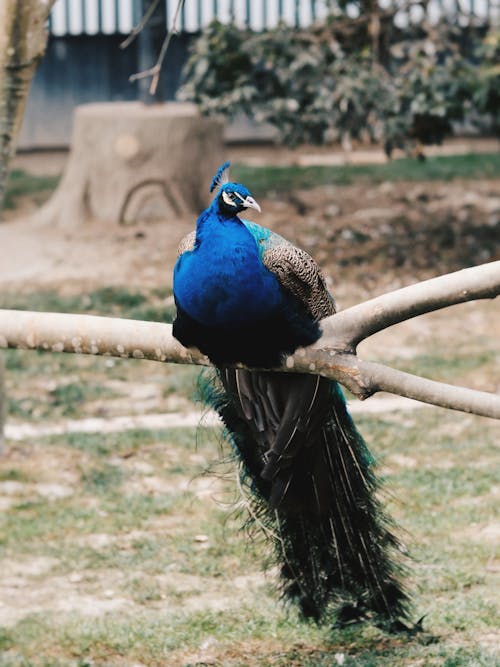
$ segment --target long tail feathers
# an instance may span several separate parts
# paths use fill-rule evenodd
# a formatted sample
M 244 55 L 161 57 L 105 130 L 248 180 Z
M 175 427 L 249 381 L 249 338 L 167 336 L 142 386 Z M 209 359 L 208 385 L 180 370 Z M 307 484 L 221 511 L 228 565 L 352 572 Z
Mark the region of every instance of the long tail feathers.
M 248 489 L 252 520 L 262 526 L 273 543 L 274 559 L 279 568 L 283 597 L 296 603 L 304 616 L 320 622 L 331 618 L 332 611 L 340 625 L 368 618 L 389 629 L 402 629 L 410 611 L 409 598 L 401 582 L 404 572 L 401 562 L 400 545 L 376 496 L 378 485 L 373 469 L 373 459 L 349 416 L 341 390 L 335 382 L 316 376 L 227 369 L 218 372 L 218 376 L 205 384 L 205 400 L 219 412 L 239 463 L 242 483 Z

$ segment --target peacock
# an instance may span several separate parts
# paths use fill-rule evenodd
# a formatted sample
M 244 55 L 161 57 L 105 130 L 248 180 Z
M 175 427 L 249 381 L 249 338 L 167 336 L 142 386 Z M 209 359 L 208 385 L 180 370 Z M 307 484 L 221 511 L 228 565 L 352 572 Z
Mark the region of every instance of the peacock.
M 335 313 L 335 302 L 314 259 L 276 233 L 238 216 L 250 208 L 260 213 L 261 208 L 244 185 L 228 181 L 228 161 L 217 170 L 209 190 L 216 193 L 209 207 L 200 214 L 194 231 L 181 241 L 172 284 L 177 311 L 172 333 L 185 347 L 195 347 L 208 356 L 217 370 L 206 387 L 205 401 L 218 412 L 239 465 L 240 477 L 250 503 L 249 515 L 270 542 L 283 598 L 297 605 L 303 618 L 343 625 L 367 619 L 390 630 L 404 629 L 412 606 L 403 582 L 406 570 L 401 557 L 402 548 L 376 494 L 379 484 L 374 472 L 374 459 L 350 417 L 342 391 L 336 382 L 318 375 L 274 371 L 295 349 L 315 343 L 321 336 L 320 320 Z

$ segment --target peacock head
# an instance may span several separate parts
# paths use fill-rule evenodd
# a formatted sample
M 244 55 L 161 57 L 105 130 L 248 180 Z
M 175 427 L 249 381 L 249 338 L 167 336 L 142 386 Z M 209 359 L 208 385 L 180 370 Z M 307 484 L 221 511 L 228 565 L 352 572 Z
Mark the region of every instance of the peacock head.
M 230 163 L 226 161 L 218 170 L 211 183 L 210 192 L 212 192 L 219 186 L 219 191 L 214 200 L 218 208 L 219 212 L 228 217 L 231 217 L 251 207 L 261 213 L 260 205 L 255 201 L 250 192 L 244 185 L 232 182 L 228 182 L 227 173 Z
M 233 216 L 249 208 L 252 208 L 261 213 L 260 205 L 253 199 L 249 190 L 244 185 L 230 182 L 222 186 L 216 198 L 219 210 L 223 214 L 229 216 Z

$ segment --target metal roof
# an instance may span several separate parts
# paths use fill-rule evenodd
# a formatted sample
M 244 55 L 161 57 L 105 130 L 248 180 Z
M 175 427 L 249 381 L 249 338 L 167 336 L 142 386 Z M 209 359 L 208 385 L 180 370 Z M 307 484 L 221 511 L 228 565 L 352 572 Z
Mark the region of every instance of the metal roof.
M 305 27 L 328 14 L 328 0 L 186 0 L 180 19 L 179 27 L 182 32 L 197 32 L 215 18 L 228 23 L 233 15 L 237 25 L 248 26 L 255 30 L 261 30 L 274 27 L 281 21 L 296 27 Z M 68 35 L 129 33 L 138 18 L 136 14 L 139 3 L 135 0 L 57 0 L 50 17 L 50 32 L 57 36 Z M 500 0 L 429 0 L 428 10 L 430 18 L 436 19 L 444 12 L 456 12 L 458 7 L 467 14 L 489 19 L 498 24 L 500 16 Z M 414 20 L 419 20 L 423 11 L 421 7 L 413 6 L 408 10 L 400 11 L 399 21 L 403 23 Z M 178 0 L 165 0 L 169 27 L 172 23 Z M 356 13 L 354 2 L 350 11 L 354 17 Z M 386 0 L 380 4 L 390 6 L 392 0 Z M 408 6 L 407 2 L 401 2 L 401 6 Z

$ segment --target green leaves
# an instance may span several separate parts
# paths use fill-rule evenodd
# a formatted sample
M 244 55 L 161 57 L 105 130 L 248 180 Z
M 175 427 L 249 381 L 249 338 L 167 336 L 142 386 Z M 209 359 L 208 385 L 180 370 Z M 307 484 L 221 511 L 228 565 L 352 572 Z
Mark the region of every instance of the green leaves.
M 276 127 L 283 142 L 293 146 L 303 143 L 322 144 L 338 141 L 347 144 L 353 140 L 381 142 L 389 155 L 396 147 L 409 150 L 415 142 L 426 144 L 439 143 L 452 129 L 452 124 L 467 117 L 493 121 L 493 126 L 499 125 L 500 75 L 497 67 L 500 38 L 490 36 L 482 43 L 469 27 L 467 34 L 456 26 L 444 22 L 436 26 L 421 25 L 400 30 L 385 17 L 376 45 L 366 22 L 354 23 L 342 16 L 300 31 L 281 25 L 273 30 L 257 33 L 214 22 L 204 32 L 195 44 L 185 71 L 186 82 L 180 97 L 196 102 L 204 113 L 225 115 L 230 118 L 241 113 Z
M 473 101 L 476 108 L 479 114 L 486 114 L 486 118 L 489 123 L 490 128 L 498 135 L 500 134 L 500 31 L 489 33 L 478 47 L 476 53 L 480 62 L 477 81 L 475 87 Z

